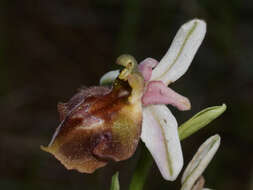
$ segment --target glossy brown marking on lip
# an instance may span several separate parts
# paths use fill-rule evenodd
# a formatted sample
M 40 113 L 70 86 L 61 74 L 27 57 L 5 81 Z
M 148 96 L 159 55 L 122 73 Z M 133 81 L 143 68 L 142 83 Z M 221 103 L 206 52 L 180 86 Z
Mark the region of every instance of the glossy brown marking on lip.
M 92 88 L 80 89 L 78 93 L 73 96 L 67 103 L 59 103 L 57 107 L 58 107 L 58 111 L 60 116 L 60 120 L 61 122 L 56 131 L 52 140 L 51 144 L 57 136 L 61 136 L 72 128 L 75 127 L 89 116 L 89 107 L 90 107 L 95 103 L 90 101 L 87 99 L 97 98 L 107 94 L 110 92 L 110 88 L 100 87 L 90 87 Z
M 118 94 L 123 91 L 127 91 L 125 89 L 113 90 L 107 89 L 103 87 L 93 87 L 88 89 L 80 91 L 78 94 L 71 98 L 69 102 L 64 104 L 68 106 L 65 108 L 68 112 L 67 115 L 64 109 L 64 113 L 60 113 L 60 116 L 65 114 L 64 122 L 63 123 L 60 131 L 58 135 L 61 136 L 63 135 L 73 128 L 77 127 L 81 124 L 83 128 L 89 126 L 83 126 L 81 123 L 88 120 L 92 117 L 105 122 L 110 122 L 116 113 L 127 103 L 127 99 L 130 93 L 129 92 L 124 96 L 118 98 Z

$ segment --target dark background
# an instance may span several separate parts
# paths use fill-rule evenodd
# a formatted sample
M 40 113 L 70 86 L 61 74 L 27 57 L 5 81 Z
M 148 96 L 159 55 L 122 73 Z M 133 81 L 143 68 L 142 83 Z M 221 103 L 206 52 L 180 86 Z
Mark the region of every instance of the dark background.
M 132 173 L 139 155 L 139 149 L 131 160 L 111 164 L 91 175 L 81 174 L 75 171 L 68 171 L 55 159 L 50 155 L 40 150 L 39 145 L 47 145 L 55 129 L 59 122 L 56 107 L 58 101 L 67 101 L 76 91 L 81 86 L 97 85 L 100 77 L 104 73 L 114 68 L 114 63 L 117 56 L 123 53 L 130 53 L 139 61 L 149 56 L 160 60 L 167 50 L 178 28 L 187 21 L 196 17 L 206 20 L 208 28 L 206 37 L 192 64 L 189 71 L 171 87 L 189 98 L 192 104 L 192 110 L 187 112 L 180 112 L 170 107 L 177 118 L 179 125 L 195 113 L 208 106 L 221 105 L 224 101 L 229 108 L 224 115 L 212 123 L 206 128 L 182 142 L 186 164 L 190 160 L 200 144 L 207 138 L 215 133 L 219 133 L 223 139 L 218 152 L 204 174 L 207 182 L 206 186 L 224 190 L 231 189 L 237 190 L 248 189 L 253 189 L 253 140 L 252 136 L 253 100 L 253 1 L 229 0 L 165 0 L 147 1 L 133 0 L 128 1 L 112 0 L 103 1 L 99 0 L 24 0 L 20 1 L 2 0 L 0 4 L 0 130 L 0 189 L 39 190 L 53 189 L 70 190 L 84 190 L 109 189 L 111 177 L 116 171 L 120 171 L 120 180 L 122 189 L 126 190 Z M 148 179 L 145 189 L 150 190 L 159 189 L 180 189 L 180 178 L 175 182 L 165 182 L 154 165 Z

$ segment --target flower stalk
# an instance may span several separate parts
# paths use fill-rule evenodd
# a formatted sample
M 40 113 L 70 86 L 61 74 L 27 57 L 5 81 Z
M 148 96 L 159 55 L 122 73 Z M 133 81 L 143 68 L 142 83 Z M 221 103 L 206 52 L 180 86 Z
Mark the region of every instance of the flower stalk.
M 120 190 L 119 179 L 118 178 L 119 174 L 117 171 L 117 173 L 113 175 L 111 185 L 110 190 Z
M 135 170 L 132 178 L 131 181 L 130 185 L 129 190 L 139 190 L 143 189 L 144 186 L 150 170 L 153 163 L 153 159 L 151 155 L 145 146 L 142 146 L 140 158 L 139 158 L 136 169 Z

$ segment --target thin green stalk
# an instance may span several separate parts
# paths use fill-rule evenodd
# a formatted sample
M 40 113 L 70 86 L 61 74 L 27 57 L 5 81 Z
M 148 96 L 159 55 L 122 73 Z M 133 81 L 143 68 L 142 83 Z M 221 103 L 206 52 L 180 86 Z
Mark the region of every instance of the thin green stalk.
M 117 172 L 112 178 L 112 180 L 110 190 L 120 190 L 119 179 L 118 180 L 119 173 Z
M 135 48 L 137 32 L 138 32 L 141 9 L 141 2 L 138 0 L 126 0 L 128 1 L 124 1 L 123 17 L 122 19 L 120 31 L 118 39 L 118 42 L 116 52 L 117 54 L 126 53 L 131 54 L 135 52 Z
M 142 147 L 140 159 L 139 160 L 133 176 L 131 181 L 129 190 L 142 190 L 148 175 L 150 170 L 153 163 L 153 159 L 151 155 L 145 146 L 143 145 Z

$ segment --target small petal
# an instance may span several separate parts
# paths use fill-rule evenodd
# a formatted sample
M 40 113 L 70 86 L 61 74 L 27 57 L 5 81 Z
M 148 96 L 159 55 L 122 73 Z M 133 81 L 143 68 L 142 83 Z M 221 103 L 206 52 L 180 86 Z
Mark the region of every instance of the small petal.
M 141 72 L 143 76 L 145 81 L 149 81 L 152 75 L 152 70 L 158 63 L 158 61 L 152 58 L 147 58 L 141 62 L 138 66 L 139 71 Z
M 110 71 L 104 74 L 101 78 L 99 83 L 101 84 L 99 85 L 111 85 L 113 82 L 118 76 L 120 72 L 119 70 L 112 70 L 114 71 Z
M 206 140 L 200 147 L 197 152 L 192 159 L 185 170 L 181 180 L 182 186 L 181 190 L 191 190 L 193 186 L 196 181 L 202 174 L 212 159 L 218 149 L 218 148 L 220 144 L 220 136 L 218 135 L 214 135 Z
M 164 179 L 172 181 L 176 179 L 183 166 L 183 157 L 179 138 L 177 128 L 177 122 L 176 120 L 168 108 L 164 105 L 155 105 L 144 108 L 143 114 L 143 118 L 142 131 L 141 138 L 152 155 Z
M 188 22 L 181 27 L 177 33 L 173 41 L 171 46 L 165 55 L 157 66 L 153 71 L 151 80 L 161 80 L 167 85 L 175 81 L 179 78 L 186 72 L 192 61 L 196 53 L 204 38 L 206 31 L 206 23 L 201 20 L 195 19 Z
M 176 107 L 180 110 L 182 111 L 189 110 L 191 107 L 190 101 L 185 97 L 177 93 L 170 88 L 169 88 L 161 81 L 152 81 L 148 83 L 146 90 L 142 98 L 142 102 L 144 106 L 150 105 L 153 104 L 170 104 Z

